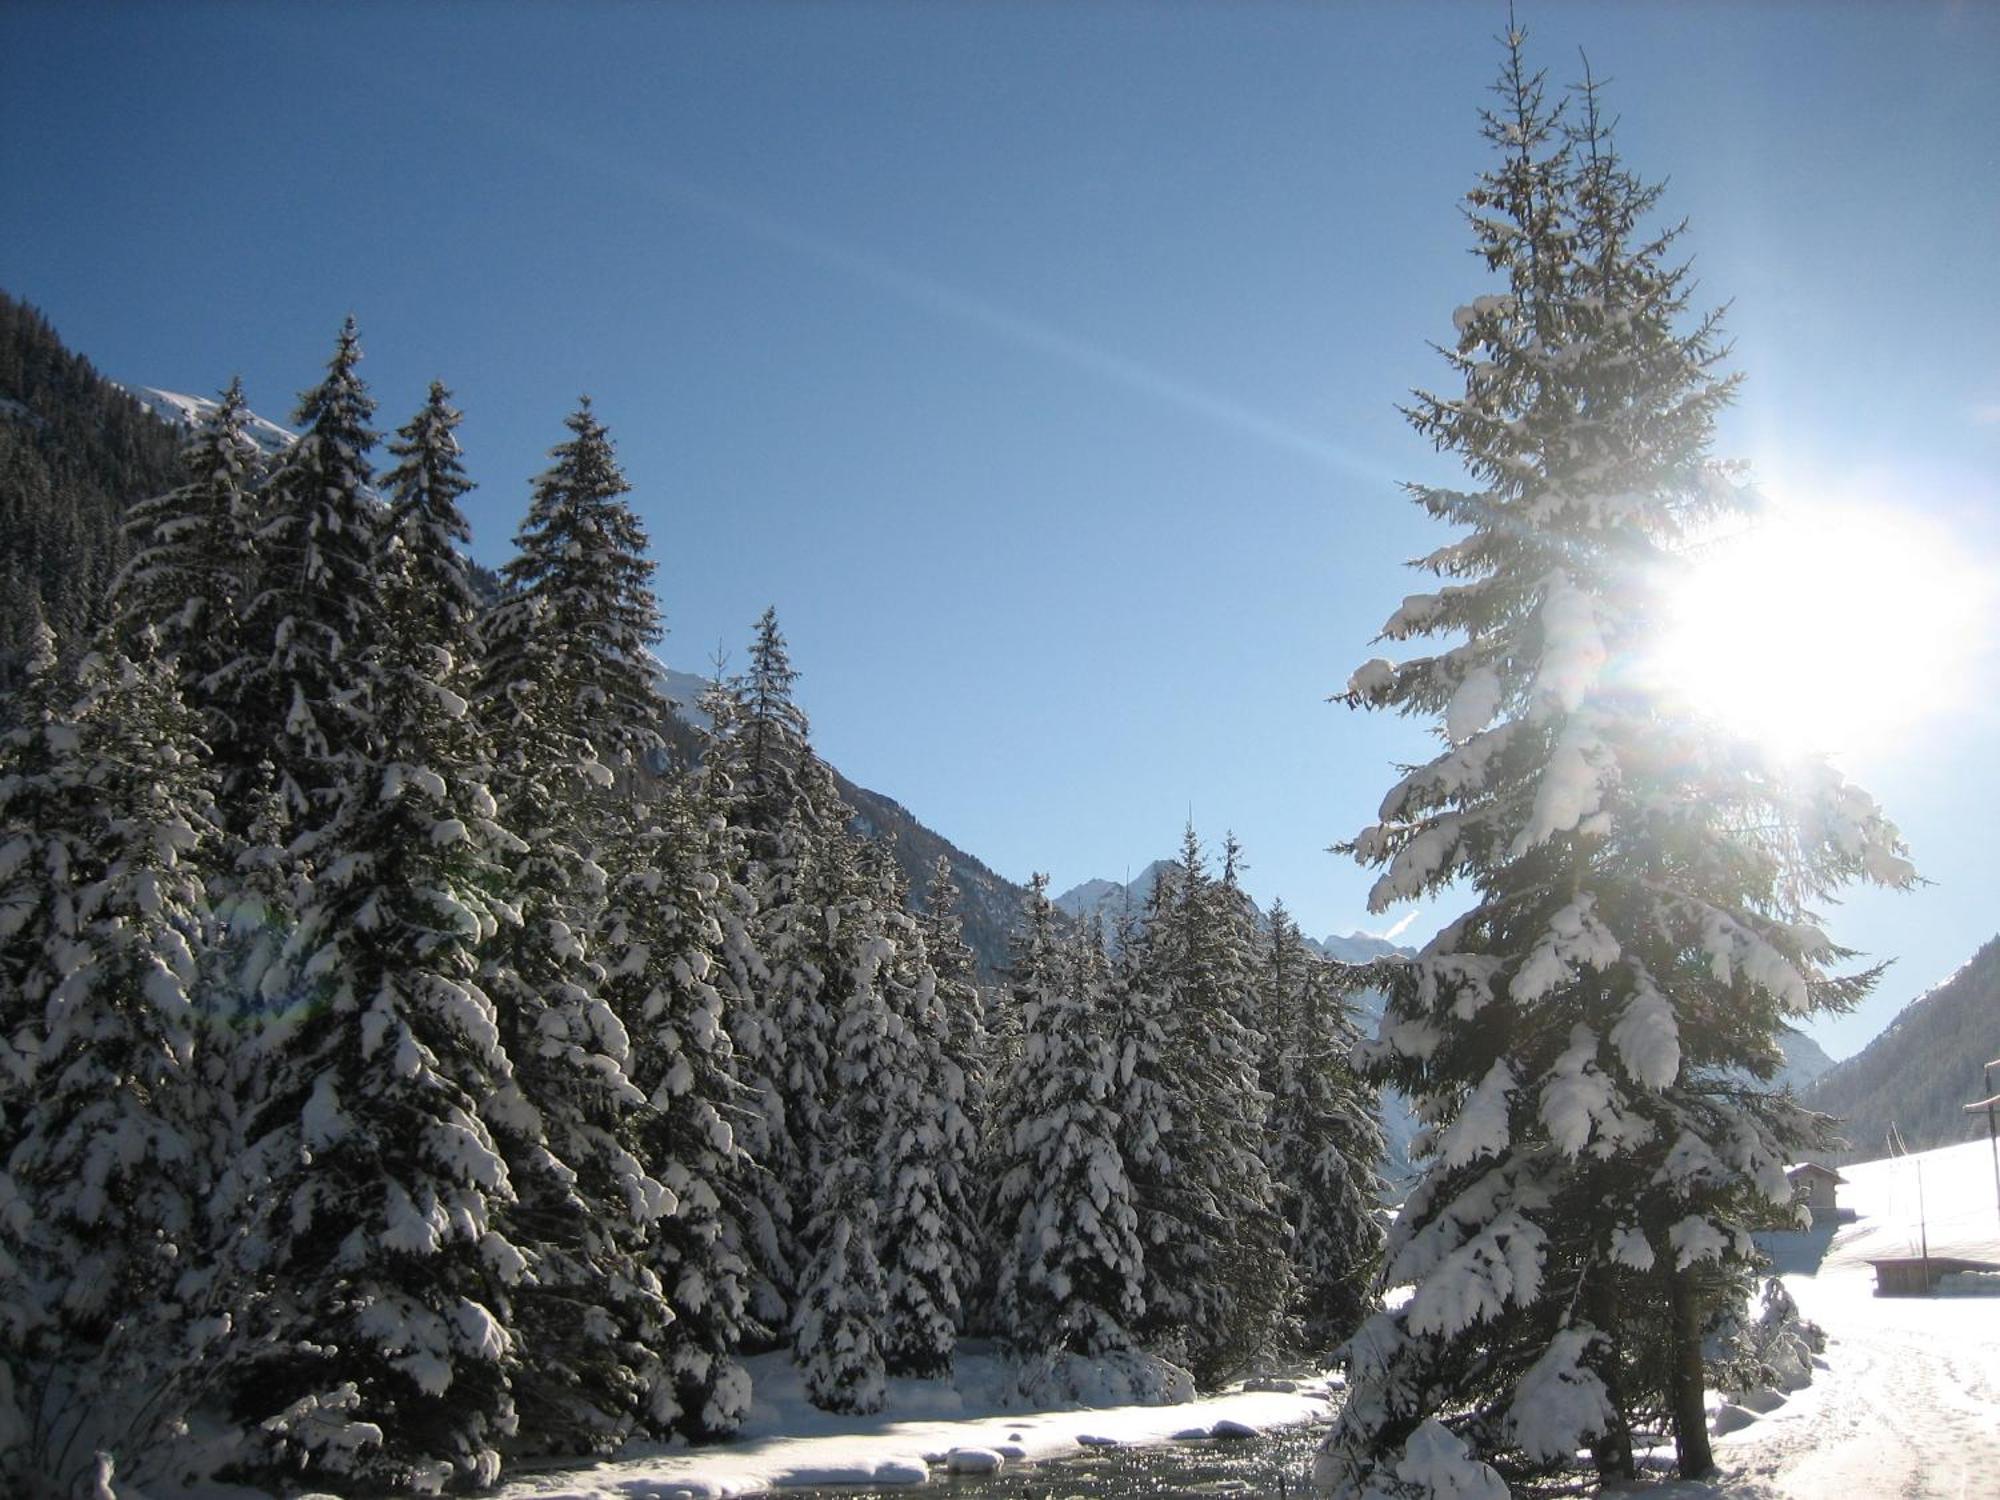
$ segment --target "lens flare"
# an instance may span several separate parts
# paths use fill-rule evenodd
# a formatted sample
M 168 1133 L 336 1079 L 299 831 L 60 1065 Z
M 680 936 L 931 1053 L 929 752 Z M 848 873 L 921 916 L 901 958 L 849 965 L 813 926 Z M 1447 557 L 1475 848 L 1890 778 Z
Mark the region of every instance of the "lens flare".
M 1747 527 L 1701 544 L 1672 588 L 1670 617 L 1652 666 L 1663 694 L 1781 752 L 1868 756 L 1895 749 L 1965 699 L 1992 596 L 1988 575 L 1941 526 L 1909 513 L 1865 502 L 1792 507 L 1779 502 Z

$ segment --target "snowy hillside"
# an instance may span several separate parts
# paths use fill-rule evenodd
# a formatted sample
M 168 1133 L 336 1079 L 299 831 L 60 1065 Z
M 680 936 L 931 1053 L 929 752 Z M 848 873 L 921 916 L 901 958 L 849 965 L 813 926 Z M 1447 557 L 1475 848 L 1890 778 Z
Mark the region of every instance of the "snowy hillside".
M 218 405 L 214 400 L 145 386 L 127 386 L 122 388 L 148 410 L 164 420 L 191 431 Z M 267 456 L 282 453 L 296 441 L 296 433 L 252 412 L 246 427 L 247 434 Z
M 1028 892 L 931 828 L 893 798 L 855 783 L 837 768 L 830 766 L 839 795 L 853 813 L 853 827 L 863 835 L 887 843 L 913 892 L 922 893 L 939 856 L 948 860 L 961 894 L 960 909 L 964 939 L 975 956 L 978 982 L 989 987 L 1001 984 L 1011 934 L 1025 907 Z M 671 758 L 690 764 L 700 752 L 699 730 L 708 723 L 699 706 L 710 679 L 660 664 L 654 676 L 674 709 L 662 728 Z
M 1087 921 L 1093 916 L 1101 917 L 1109 931 L 1121 914 L 1129 910 L 1134 917 L 1141 916 L 1162 874 L 1173 867 L 1171 861 L 1155 860 L 1126 882 L 1097 878 L 1086 881 L 1052 898 L 1051 904 L 1059 911 L 1079 921 Z
M 1775 1087 L 1788 1088 L 1795 1093 L 1801 1093 L 1816 1080 L 1837 1065 L 1814 1040 L 1802 1032 L 1787 1028 L 1780 1033 L 1780 1043 L 1785 1055 L 1785 1065 L 1772 1081 Z
M 702 712 L 699 706 L 702 697 L 711 685 L 709 679 L 673 669 L 662 665 L 656 675 L 660 688 L 673 705 L 675 714 L 689 724 L 697 728 L 706 729 L 709 724 L 708 716 Z
M 1863 1050 L 1826 1073 L 1803 1097 L 1812 1107 L 1841 1117 L 1857 1158 L 1881 1154 L 1892 1125 L 1906 1144 L 1914 1149 L 1963 1141 L 1970 1126 L 1961 1106 L 1985 1095 L 1982 1065 L 2000 1056 L 2000 938 L 1986 943 L 1957 973 L 1907 1006 L 1888 1027 Z

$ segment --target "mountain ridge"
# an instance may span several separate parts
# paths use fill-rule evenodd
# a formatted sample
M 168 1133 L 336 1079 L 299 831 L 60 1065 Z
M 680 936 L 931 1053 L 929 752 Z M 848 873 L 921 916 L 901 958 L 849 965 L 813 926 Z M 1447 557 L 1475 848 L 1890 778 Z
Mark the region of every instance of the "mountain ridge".
M 1982 1119 L 1966 1115 L 1964 1106 L 1986 1095 L 1983 1065 L 2000 1057 L 2000 936 L 1986 942 L 1950 977 L 1912 1001 L 1861 1051 L 1831 1068 L 1801 1095 L 1810 1107 L 1840 1117 L 1849 1146 L 1835 1157 L 1838 1162 L 1869 1160 L 1890 1153 L 1892 1137 L 1900 1150 L 1919 1151 L 1960 1142 L 1986 1130 Z

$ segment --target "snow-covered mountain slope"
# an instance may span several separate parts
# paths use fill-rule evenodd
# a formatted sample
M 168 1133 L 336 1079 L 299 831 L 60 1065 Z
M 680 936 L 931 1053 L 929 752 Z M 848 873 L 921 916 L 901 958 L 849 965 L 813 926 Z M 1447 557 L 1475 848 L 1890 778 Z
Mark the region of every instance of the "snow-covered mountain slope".
M 670 701 L 677 716 L 695 728 L 706 729 L 709 725 L 709 717 L 698 707 L 703 695 L 710 686 L 710 680 L 662 665 L 656 675 L 661 690 Z
M 1837 1065 L 1812 1038 L 1801 1032 L 1787 1028 L 1780 1036 L 1780 1043 L 1785 1055 L 1785 1064 L 1773 1080 L 1774 1087 L 1791 1089 L 1794 1093 L 1802 1093 L 1816 1080 Z
M 1908 1005 L 1884 1032 L 1859 1053 L 1828 1070 L 1802 1096 L 1810 1106 L 1842 1118 L 1856 1158 L 1881 1156 L 1892 1127 L 1906 1146 L 1915 1150 L 1963 1140 L 1975 1124 L 1963 1113 L 1963 1105 L 1986 1095 L 1982 1066 L 2000 1056 L 2000 937 L 1988 942 L 1950 978 Z
M 853 826 L 863 834 L 887 843 L 912 891 L 920 899 L 940 855 L 948 860 L 959 889 L 963 936 L 976 961 L 979 984 L 1001 985 L 1011 934 L 1026 904 L 1028 892 L 923 823 L 894 798 L 861 786 L 830 765 L 838 792 L 853 812 Z M 700 755 L 699 729 L 707 725 L 698 705 L 709 679 L 661 665 L 656 678 L 674 708 L 662 728 L 668 742 L 670 759 L 689 765 Z
M 218 404 L 215 400 L 144 386 L 123 386 L 125 390 L 145 408 L 164 420 L 190 430 L 198 426 Z M 297 434 L 252 412 L 246 430 L 247 434 L 268 457 L 284 452 L 297 440 Z
M 1172 867 L 1170 860 L 1155 860 L 1126 882 L 1097 878 L 1086 881 L 1051 899 L 1051 906 L 1080 922 L 1086 922 L 1094 916 L 1101 917 L 1108 931 L 1114 927 L 1120 916 L 1128 910 L 1136 918 L 1142 915 L 1163 873 Z
M 1356 931 L 1345 935 L 1330 935 L 1320 940 L 1307 940 L 1322 956 L 1347 964 L 1357 964 L 1396 954 L 1412 955 L 1415 950 L 1379 936 Z

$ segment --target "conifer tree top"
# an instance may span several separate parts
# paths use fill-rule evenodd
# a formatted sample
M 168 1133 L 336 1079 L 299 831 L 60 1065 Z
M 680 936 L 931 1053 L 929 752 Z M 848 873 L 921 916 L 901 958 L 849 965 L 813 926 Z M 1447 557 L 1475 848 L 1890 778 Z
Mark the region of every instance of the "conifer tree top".
M 572 436 L 552 450 L 553 466 L 536 480 L 529 513 L 515 540 L 519 551 L 502 572 L 511 587 L 538 597 L 548 611 L 550 628 L 574 630 L 591 621 L 606 644 L 634 659 L 660 638 L 661 624 L 650 584 L 656 567 L 647 556 L 648 542 L 642 523 L 624 499 L 631 489 L 617 462 L 610 436 L 585 396 L 564 423 Z

